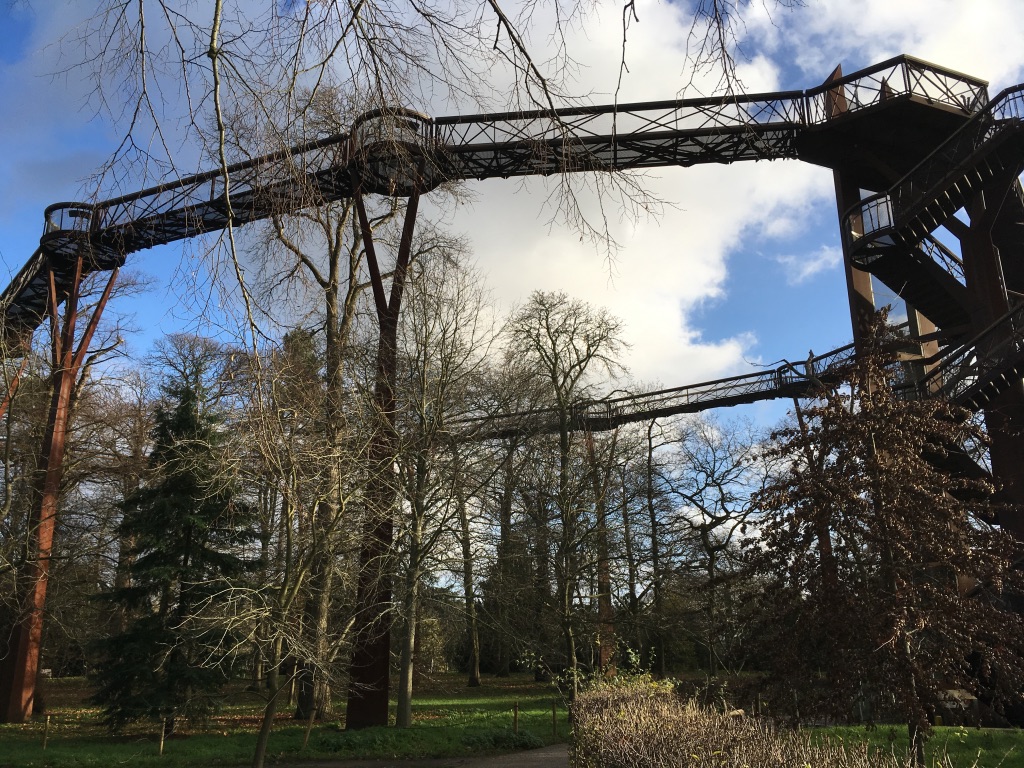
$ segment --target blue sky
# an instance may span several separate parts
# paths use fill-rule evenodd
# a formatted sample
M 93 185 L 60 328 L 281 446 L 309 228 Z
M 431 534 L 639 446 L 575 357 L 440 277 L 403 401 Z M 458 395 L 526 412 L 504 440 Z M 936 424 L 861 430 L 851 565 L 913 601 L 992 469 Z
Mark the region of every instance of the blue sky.
M 544 205 L 550 182 L 501 180 L 469 183 L 472 202 L 427 212 L 466 236 L 499 307 L 507 311 L 534 289 L 564 290 L 622 317 L 631 347 L 627 361 L 636 380 L 670 386 L 735 374 L 788 357 L 796 360 L 848 342 L 850 333 L 831 174 L 824 169 L 788 162 L 660 169 L 648 182 L 650 188 L 673 206 L 656 220 L 612 222 L 621 246 L 613 261 L 563 228 Z M 841 62 L 847 73 L 903 52 L 989 80 L 992 92 L 1024 80 L 1024 9 L 1018 0 L 807 0 L 803 8 L 766 12 L 760 1 L 747 6 L 740 33 L 743 52 L 739 69 L 748 92 L 809 88 L 818 84 Z M 49 0 L 0 5 L 0 92 L 5 94 L 0 130 L 0 281 L 18 270 L 38 242 L 44 208 L 52 202 L 79 197 L 81 181 L 101 165 L 116 144 L 116 128 L 97 116 L 82 70 L 53 75 L 75 60 L 76 48 L 60 41 L 83 14 L 82 4 Z M 712 84 L 698 77 L 695 88 L 680 94 L 689 77 L 684 52 L 690 14 L 686 2 L 637 2 L 640 23 L 632 25 L 621 102 L 699 95 Z M 142 299 L 120 308 L 135 312 L 142 331 L 131 343 L 142 352 L 154 336 L 196 322 L 174 277 L 199 269 L 173 245 L 133 256 L 129 266 L 154 276 L 157 285 Z M 593 12 L 568 41 L 581 63 L 574 86 L 594 103 L 610 103 L 618 68 L 620 5 Z M 439 115 L 460 112 L 459 103 L 413 105 Z

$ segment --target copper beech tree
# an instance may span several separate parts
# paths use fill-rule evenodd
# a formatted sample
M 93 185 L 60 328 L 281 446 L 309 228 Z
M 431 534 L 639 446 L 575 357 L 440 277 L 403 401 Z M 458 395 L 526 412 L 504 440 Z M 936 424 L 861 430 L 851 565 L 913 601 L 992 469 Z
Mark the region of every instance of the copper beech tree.
M 967 411 L 941 399 L 903 399 L 891 382 L 896 357 L 882 317 L 845 385 L 823 389 L 811 407 L 796 413 L 796 422 L 775 433 L 767 454 L 784 460 L 784 469 L 754 500 L 764 515 L 759 536 L 746 542 L 751 575 L 763 581 L 757 642 L 770 667 L 769 680 L 778 711 L 846 719 L 859 709 L 868 718 L 885 715 L 907 723 L 913 759 L 923 762 L 923 744 L 946 689 L 966 689 L 997 712 L 1024 681 L 1024 620 L 1007 604 L 1020 588 L 1020 575 L 1012 566 L 1021 556 L 1021 543 L 989 523 L 998 512 L 993 484 L 979 472 L 971 476 L 950 470 L 955 452 L 964 444 L 984 442 L 984 436 Z

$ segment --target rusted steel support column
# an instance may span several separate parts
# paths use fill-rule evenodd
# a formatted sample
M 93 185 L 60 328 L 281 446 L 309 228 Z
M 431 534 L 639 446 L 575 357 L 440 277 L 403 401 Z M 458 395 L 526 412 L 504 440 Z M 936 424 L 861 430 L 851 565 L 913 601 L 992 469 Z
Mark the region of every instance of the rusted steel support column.
M 357 193 L 355 200 L 366 253 L 379 329 L 379 340 L 374 397 L 376 424 L 369 450 L 369 471 L 366 518 L 363 528 L 356 607 L 355 635 L 346 712 L 346 729 L 388 725 L 389 675 L 393 616 L 390 559 L 394 536 L 394 520 L 399 500 L 394 465 L 398 447 L 395 419 L 396 402 L 394 389 L 397 372 L 397 330 L 408 267 L 411 259 L 413 235 L 419 199 L 419 193 L 412 193 L 407 205 L 403 230 L 390 285 L 390 296 L 386 293 L 370 224 L 361 195 Z
M 847 239 L 843 238 L 843 254 L 854 341 L 860 349 L 866 331 L 876 310 L 871 275 L 853 264 L 848 246 Z M 841 227 L 844 213 L 861 200 L 862 182 L 857 177 L 857 164 L 848 164 L 844 171 L 836 168 L 833 172 L 837 209 Z M 825 92 L 827 119 L 839 118 L 849 110 L 845 90 L 841 84 Z M 864 152 L 873 171 L 893 181 L 900 176 L 880 158 Z M 927 320 L 908 305 L 907 310 L 911 323 L 934 329 Z M 843 75 L 841 66 L 837 66 L 825 83 L 839 81 Z M 887 84 L 882 82 L 882 99 L 886 98 Z
M 853 264 L 845 236 L 842 241 L 844 268 L 847 280 L 848 293 L 854 341 L 859 349 L 870 320 L 875 310 L 873 292 L 870 274 L 859 269 Z M 838 217 L 842 228 L 843 215 L 849 208 L 860 201 L 860 186 L 851 174 L 844 174 L 834 169 L 833 174 Z M 840 117 L 848 111 L 848 106 L 845 91 L 841 84 L 826 91 L 826 118 L 832 120 Z M 825 84 L 838 81 L 843 77 L 842 66 L 838 65 L 825 81 Z
M 51 324 L 52 378 L 52 394 L 47 426 L 42 445 L 36 479 L 37 506 L 30 523 L 29 554 L 20 583 L 21 612 L 11 632 L 8 654 L 0 663 L 0 722 L 23 723 L 32 715 L 40 656 L 46 595 L 65 450 L 65 441 L 71 410 L 72 394 L 94 332 L 109 298 L 118 273 L 117 268 L 113 271 L 76 348 L 74 344 L 78 317 L 83 260 L 80 255 L 76 261 L 74 278 L 66 300 L 62 326 L 60 321 L 54 273 L 49 271 L 49 312 Z
M 854 266 L 847 244 L 847 239 L 843 237 L 843 259 L 846 278 L 854 341 L 859 351 L 875 310 L 873 289 L 870 274 Z M 861 199 L 859 185 L 838 171 L 833 171 L 838 215 L 841 223 L 844 213 Z

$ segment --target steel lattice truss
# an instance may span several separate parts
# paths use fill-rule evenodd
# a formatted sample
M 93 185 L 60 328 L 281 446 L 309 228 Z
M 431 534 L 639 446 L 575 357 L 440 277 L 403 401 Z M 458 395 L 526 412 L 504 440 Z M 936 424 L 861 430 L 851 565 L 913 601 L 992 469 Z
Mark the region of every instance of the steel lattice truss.
M 855 360 L 855 345 L 850 344 L 797 363 L 786 362 L 776 367 L 748 374 L 651 392 L 578 402 L 573 405 L 569 419 L 570 430 L 605 431 L 627 424 L 659 418 L 772 399 L 812 397 L 824 385 L 834 384 L 846 378 Z M 961 344 L 944 348 L 936 357 L 911 363 L 895 363 L 892 377 L 897 393 L 903 398 L 914 399 L 938 396 L 973 410 L 982 408 L 1011 382 L 1024 376 L 1024 305 L 1020 305 L 977 336 Z M 464 438 L 483 440 L 535 434 L 551 434 L 560 431 L 559 414 L 553 407 L 517 413 L 486 416 L 463 420 L 452 425 L 452 430 Z M 915 374 L 927 366 L 929 370 L 923 377 Z
M 901 101 L 912 101 L 974 117 L 887 193 L 867 199 L 843 219 L 844 234 L 861 266 L 872 271 L 881 254 L 895 251 L 905 260 L 930 263 L 949 293 L 964 288 L 963 264 L 930 233 L 961 206 L 974 186 L 1002 170 L 1024 165 L 1024 132 L 1020 131 L 1023 87 L 1006 90 L 989 105 L 984 82 L 904 55 L 807 91 L 434 118 L 405 109 L 372 111 L 358 118 L 350 131 L 98 203 L 59 203 L 48 207 L 40 247 L 0 297 L 8 343 L 37 328 L 45 312 L 50 268 L 59 292 L 65 289 L 76 257 L 86 255 L 86 271 L 111 270 L 136 251 L 366 193 L 406 195 L 452 180 L 622 170 L 800 157 L 799 138 L 848 115 L 876 111 Z M 627 422 L 776 397 L 801 397 L 822 381 L 839 376 L 852 360 L 852 345 L 795 365 L 657 392 L 579 404 L 572 416 L 574 428 L 607 429 Z M 939 391 L 979 408 L 1001 380 L 1020 375 L 1022 316 L 1014 311 L 979 338 L 947 350 L 926 381 L 908 390 L 908 397 Z M 551 430 L 551 412 L 509 415 L 485 429 L 491 436 Z
M 59 203 L 48 207 L 41 246 L 0 297 L 7 340 L 18 339 L 41 323 L 47 290 L 46 265 L 54 266 L 58 290 L 66 286 L 71 263 L 79 252 L 87 252 L 89 271 L 111 269 L 135 251 L 258 220 L 362 193 L 407 194 L 415 187 L 426 190 L 444 181 L 601 170 L 616 170 L 796 157 L 795 137 L 834 118 L 840 103 L 845 113 L 870 109 L 892 99 L 914 99 L 970 113 L 985 105 L 985 83 L 904 55 L 809 91 L 454 117 L 432 118 L 408 110 L 376 111 L 359 118 L 352 130 L 230 166 L 184 178 L 97 203 Z

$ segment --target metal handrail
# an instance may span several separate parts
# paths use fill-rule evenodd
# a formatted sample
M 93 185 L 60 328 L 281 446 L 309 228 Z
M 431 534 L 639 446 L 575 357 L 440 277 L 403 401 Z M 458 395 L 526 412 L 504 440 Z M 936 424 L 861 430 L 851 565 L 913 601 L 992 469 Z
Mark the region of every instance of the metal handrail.
M 933 236 L 929 234 L 924 237 L 919 245 L 921 251 L 962 284 L 966 282 L 963 260 Z
M 428 146 L 456 151 L 470 147 L 553 141 L 582 145 L 613 136 L 624 140 L 679 133 L 812 126 L 834 120 L 821 106 L 829 95 L 844 92 L 850 113 L 898 96 L 917 97 L 969 112 L 986 99 L 985 82 L 906 56 L 900 56 L 814 89 L 742 96 L 693 99 L 434 118 L 402 109 L 393 112 L 414 115 L 426 125 L 422 141 Z M 312 188 L 319 192 L 318 178 L 352 161 L 350 135 L 340 133 L 228 166 L 234 195 L 252 194 L 261 186 L 273 191 L 277 184 L 313 179 Z M 98 230 L 125 226 L 184 209 L 201 209 L 223 197 L 223 170 L 215 169 L 94 204 Z M 194 228 L 204 232 L 202 216 L 195 217 Z M 315 193 L 303 202 L 310 204 L 320 197 Z M 381 116 L 385 111 L 375 109 L 370 115 Z M 769 156 L 771 146 L 762 151 Z

